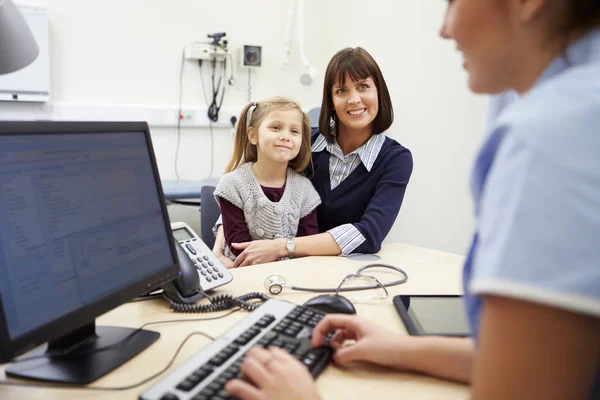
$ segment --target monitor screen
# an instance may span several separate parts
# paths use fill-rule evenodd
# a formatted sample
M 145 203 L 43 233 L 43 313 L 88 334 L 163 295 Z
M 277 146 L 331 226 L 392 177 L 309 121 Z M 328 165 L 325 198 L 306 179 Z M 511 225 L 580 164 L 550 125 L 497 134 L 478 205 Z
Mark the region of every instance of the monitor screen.
M 5 323 L 10 341 L 36 333 L 35 342 L 43 342 L 82 324 L 84 314 L 88 321 L 116 306 L 141 294 L 142 288 L 148 289 L 169 274 L 176 273 L 176 259 L 147 126 L 139 123 L 102 123 L 88 124 L 39 122 L 29 123 L 32 131 L 26 132 L 21 123 L 15 133 L 5 122 L 0 128 L 0 270 L 0 291 Z M 49 338 L 44 339 L 43 327 L 48 327 Z M 61 327 L 51 325 L 59 320 Z

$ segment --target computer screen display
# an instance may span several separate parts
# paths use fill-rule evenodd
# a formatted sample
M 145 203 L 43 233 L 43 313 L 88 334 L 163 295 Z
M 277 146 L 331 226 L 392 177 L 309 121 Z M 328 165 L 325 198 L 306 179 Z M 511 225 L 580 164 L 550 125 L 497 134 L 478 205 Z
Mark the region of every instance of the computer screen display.
M 14 339 L 110 295 L 129 285 L 143 280 L 176 264 L 167 229 L 146 132 L 115 132 L 90 133 L 14 134 L 0 132 L 0 258 L 0 291 L 9 337 Z

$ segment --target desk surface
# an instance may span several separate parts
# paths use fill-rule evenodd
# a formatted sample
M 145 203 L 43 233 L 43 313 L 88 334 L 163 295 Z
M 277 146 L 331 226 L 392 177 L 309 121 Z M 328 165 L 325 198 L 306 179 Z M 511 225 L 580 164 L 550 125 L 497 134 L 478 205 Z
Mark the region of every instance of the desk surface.
M 189 320 L 219 316 L 225 313 L 203 314 L 173 314 L 164 300 L 157 299 L 126 304 L 98 318 L 98 324 L 137 327 L 149 321 L 178 320 L 184 321 L 148 327 L 161 333 L 159 341 L 133 359 L 91 385 L 95 387 L 124 386 L 141 381 L 164 367 L 182 341 L 190 332 L 201 331 L 217 337 L 248 314 L 241 311 L 220 320 L 195 322 Z M 463 256 L 402 244 L 391 244 L 383 246 L 380 262 L 392 264 L 403 268 L 410 275 L 407 283 L 389 289 L 390 298 L 377 305 L 357 304 L 358 315 L 375 321 L 391 330 L 407 334 L 391 303 L 391 297 L 398 294 L 462 294 L 461 276 Z M 318 387 L 324 399 L 406 398 L 415 399 L 466 399 L 469 393 L 466 386 L 415 374 L 399 372 L 369 365 L 356 365 L 351 368 L 328 367 L 318 379 Z M 339 257 L 310 257 L 233 270 L 234 282 L 215 291 L 215 294 L 231 293 L 237 295 L 255 291 L 264 291 L 263 283 L 266 277 L 272 274 L 284 275 L 288 283 L 300 286 L 335 287 L 346 274 L 353 272 L 366 263 Z M 32 388 L 0 386 L 0 399 L 136 399 L 146 389 L 168 374 L 167 372 L 158 378 L 137 388 L 126 391 L 95 391 L 76 389 Z M 207 339 L 197 336 L 190 339 L 180 353 L 170 371 L 179 366 L 208 343 Z M 281 293 L 278 298 L 301 304 L 316 294 L 288 291 Z M 388 273 L 374 273 L 382 281 L 388 281 Z M 0 379 L 5 379 L 3 371 L 6 365 L 1 365 L 0 370 Z

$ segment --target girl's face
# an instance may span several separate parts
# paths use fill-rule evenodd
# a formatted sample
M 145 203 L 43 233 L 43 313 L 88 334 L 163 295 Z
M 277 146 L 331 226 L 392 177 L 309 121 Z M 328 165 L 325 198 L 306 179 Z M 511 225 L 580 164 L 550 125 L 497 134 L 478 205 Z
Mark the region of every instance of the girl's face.
M 339 80 L 332 88 L 332 94 L 333 104 L 337 117 L 338 122 L 349 129 L 357 130 L 364 129 L 370 126 L 377 116 L 378 110 L 378 91 L 371 77 L 363 80 L 354 81 L 348 73 L 343 86 Z
M 267 159 L 273 162 L 282 163 L 288 163 L 298 155 L 302 145 L 302 137 L 303 117 L 300 111 L 292 109 L 290 110 L 274 110 L 265 117 L 259 126 L 257 130 L 250 128 L 248 134 L 249 139 L 253 144 L 257 146 L 258 161 Z
M 511 21 L 511 7 L 510 2 L 503 0 L 449 0 L 440 34 L 442 38 L 455 40 L 458 50 L 464 55 L 464 62 L 463 66 L 468 72 L 470 89 L 477 93 L 497 93 L 511 88 L 511 76 L 514 76 L 514 61 L 517 56 L 515 42 L 514 25 Z

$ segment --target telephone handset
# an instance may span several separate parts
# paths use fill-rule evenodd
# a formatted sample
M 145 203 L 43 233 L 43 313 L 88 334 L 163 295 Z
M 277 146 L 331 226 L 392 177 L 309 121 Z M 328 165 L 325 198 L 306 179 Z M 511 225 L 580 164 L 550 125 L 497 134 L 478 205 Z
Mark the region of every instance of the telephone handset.
M 181 272 L 180 277 L 163 287 L 163 295 L 175 303 L 191 304 L 197 302 L 205 296 L 206 292 L 230 282 L 233 278 L 230 272 L 218 259 L 208 247 L 186 223 L 180 222 L 173 222 L 171 228 L 176 244 L 176 248 Z

